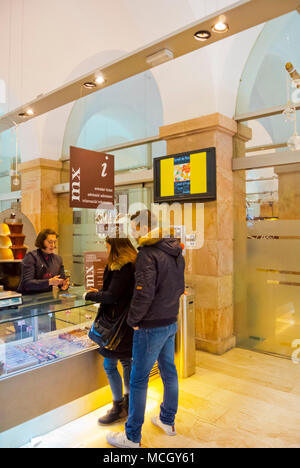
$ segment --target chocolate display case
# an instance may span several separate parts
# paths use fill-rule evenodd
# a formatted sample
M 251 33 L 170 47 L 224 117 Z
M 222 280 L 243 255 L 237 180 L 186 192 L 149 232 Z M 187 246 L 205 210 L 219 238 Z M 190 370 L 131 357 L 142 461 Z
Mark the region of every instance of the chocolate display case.
M 0 379 L 12 374 L 56 361 L 98 347 L 87 336 L 97 310 L 95 305 L 82 299 L 82 289 L 74 288 L 67 292 L 61 293 L 54 297 L 53 293 L 49 293 L 23 296 L 23 305 L 13 309 L 0 309 Z
M 30 331 L 22 334 L 21 330 L 18 334 L 20 337 L 27 334 L 30 337 L 13 342 L 5 344 L 5 351 L 0 354 L 2 360 L 0 360 L 0 378 L 7 375 L 26 369 L 29 369 L 39 365 L 48 364 L 55 361 L 90 349 L 95 347 L 94 343 L 90 341 L 87 335 L 90 328 L 90 322 L 86 322 L 78 326 L 72 325 L 71 327 L 63 329 L 61 333 L 58 331 L 46 333 L 40 333 L 36 341 L 34 339 L 34 332 L 29 325 Z M 26 322 L 25 319 L 17 322 L 18 324 L 16 328 L 22 329 Z M 52 327 L 58 325 L 60 319 L 54 317 L 54 320 L 51 319 Z
M 47 430 L 52 430 L 56 427 L 97 408 L 109 402 L 111 397 L 106 389 L 108 384 L 103 365 L 103 358 L 99 355 L 97 346 L 88 337 L 88 333 L 97 312 L 98 305 L 82 300 L 84 289 L 72 287 L 66 292 L 47 293 L 23 296 L 23 305 L 12 309 L 0 308 L 0 447 L 16 447 L 26 443 L 32 438 Z M 69 409 L 74 406 L 74 413 Z M 95 395 L 102 395 L 96 399 Z

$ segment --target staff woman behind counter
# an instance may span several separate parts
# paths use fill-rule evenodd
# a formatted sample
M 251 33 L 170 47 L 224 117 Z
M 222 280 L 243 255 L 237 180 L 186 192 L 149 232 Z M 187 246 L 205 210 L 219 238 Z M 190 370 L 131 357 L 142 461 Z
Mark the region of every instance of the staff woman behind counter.
M 57 236 L 56 232 L 50 229 L 43 229 L 38 235 L 35 242 L 36 249 L 26 254 L 22 263 L 22 271 L 20 283 L 17 290 L 19 293 L 26 294 L 50 292 L 53 286 L 57 286 L 64 290 L 68 289 L 69 283 L 69 279 L 65 277 L 64 267 L 60 256 L 55 254 L 54 251 L 56 246 Z

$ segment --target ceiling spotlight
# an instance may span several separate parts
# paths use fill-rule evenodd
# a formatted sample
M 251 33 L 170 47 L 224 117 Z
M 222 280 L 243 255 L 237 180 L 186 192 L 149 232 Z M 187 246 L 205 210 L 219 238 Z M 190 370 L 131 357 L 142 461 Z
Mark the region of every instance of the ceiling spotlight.
M 91 89 L 97 86 L 96 83 L 92 82 L 86 82 L 82 85 L 86 88 L 89 89 Z
M 223 22 L 224 21 L 219 21 L 219 22 L 212 26 L 212 30 L 217 33 L 226 33 L 229 29 L 229 28 L 228 24 Z
M 96 75 L 95 83 L 99 85 L 103 84 L 105 81 L 104 77 L 102 75 L 98 75 L 97 77 Z
M 21 117 L 28 117 L 34 115 L 34 113 L 32 109 L 28 109 L 28 110 L 24 112 L 20 112 L 18 115 Z
M 195 40 L 204 41 L 208 40 L 211 36 L 211 33 L 209 31 L 205 30 L 200 30 L 202 31 L 197 31 L 194 35 Z

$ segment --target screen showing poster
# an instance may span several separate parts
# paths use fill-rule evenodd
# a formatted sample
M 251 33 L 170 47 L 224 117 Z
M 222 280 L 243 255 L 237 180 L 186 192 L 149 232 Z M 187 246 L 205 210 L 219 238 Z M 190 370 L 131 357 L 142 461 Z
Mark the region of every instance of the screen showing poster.
M 175 189 L 174 191 L 175 195 L 190 194 L 191 177 L 191 173 L 190 156 L 180 156 L 175 158 L 174 159 L 174 183 Z
M 197 201 L 216 200 L 216 152 L 214 147 L 205 149 L 157 158 L 154 161 L 154 202 Z
M 104 252 L 84 252 L 84 261 L 85 283 L 85 288 L 87 289 L 91 288 L 98 289 L 102 289 L 103 283 L 103 274 L 105 269 L 106 263 L 107 265 L 108 254 Z
M 75 147 L 70 147 L 70 207 L 96 209 L 100 206 L 113 206 L 114 202 L 114 156 L 107 154 Z

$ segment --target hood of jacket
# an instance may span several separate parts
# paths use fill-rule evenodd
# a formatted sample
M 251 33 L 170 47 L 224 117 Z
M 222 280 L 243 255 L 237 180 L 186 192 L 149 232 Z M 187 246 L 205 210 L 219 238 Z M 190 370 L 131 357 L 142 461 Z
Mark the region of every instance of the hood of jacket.
M 132 253 L 133 254 L 129 253 L 118 257 L 118 259 L 113 262 L 112 262 L 110 266 L 108 266 L 108 270 L 112 271 L 119 270 L 123 267 L 129 263 L 133 263 L 134 264 L 136 260 L 136 256 Z
M 170 229 L 169 231 L 161 229 L 162 228 L 156 228 L 143 237 L 139 238 L 138 242 L 140 247 L 150 246 L 154 246 L 159 249 L 172 256 L 177 257 L 182 253 L 182 249 L 179 242 L 177 238 L 171 237 L 165 237 L 167 236 L 171 236 L 174 234 L 174 230 Z

